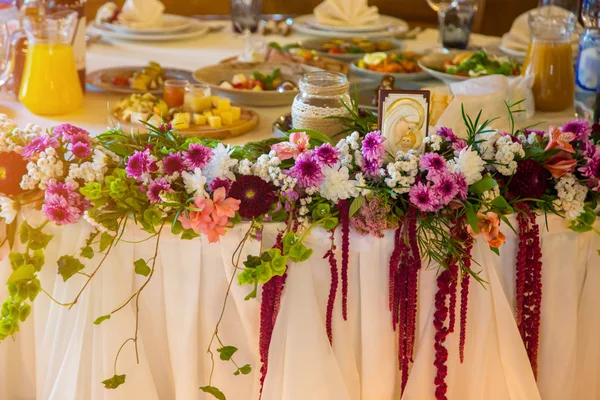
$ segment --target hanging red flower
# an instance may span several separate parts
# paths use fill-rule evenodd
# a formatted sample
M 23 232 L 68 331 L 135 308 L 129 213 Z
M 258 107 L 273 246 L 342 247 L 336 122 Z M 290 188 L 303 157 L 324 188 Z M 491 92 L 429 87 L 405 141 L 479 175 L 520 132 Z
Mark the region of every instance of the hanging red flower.
M 27 174 L 27 161 L 19 154 L 15 152 L 0 152 L 0 194 L 8 196 L 15 196 L 24 192 L 19 186 L 23 176 Z
M 270 207 L 277 199 L 274 185 L 265 181 L 261 178 L 257 176 L 242 176 L 232 184 L 229 192 L 229 196 L 241 201 L 239 211 L 240 215 L 245 218 L 255 218 L 266 213 Z

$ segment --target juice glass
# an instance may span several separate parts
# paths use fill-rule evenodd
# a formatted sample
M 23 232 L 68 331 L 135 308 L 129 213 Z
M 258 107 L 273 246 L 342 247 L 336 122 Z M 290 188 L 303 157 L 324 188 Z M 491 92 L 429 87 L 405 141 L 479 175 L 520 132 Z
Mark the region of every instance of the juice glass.
M 23 27 L 29 43 L 21 85 L 19 95 L 19 99 L 29 111 L 35 114 L 44 115 L 60 115 L 74 111 L 82 104 L 83 96 L 75 63 L 71 41 L 78 18 L 75 12 L 65 11 L 48 15 L 45 19 L 26 16 L 23 20 Z
M 164 100 L 167 105 L 169 109 L 183 106 L 186 92 L 186 88 L 188 85 L 188 81 L 184 80 L 166 80 L 164 83 L 163 96 Z

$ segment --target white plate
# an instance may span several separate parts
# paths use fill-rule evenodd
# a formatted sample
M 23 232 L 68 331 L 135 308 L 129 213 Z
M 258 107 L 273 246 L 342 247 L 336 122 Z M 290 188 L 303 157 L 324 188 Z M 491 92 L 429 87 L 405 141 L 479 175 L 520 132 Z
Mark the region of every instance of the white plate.
M 367 79 L 380 81 L 385 76 L 393 76 L 396 82 L 410 81 L 414 81 L 423 80 L 429 78 L 429 74 L 427 72 L 405 73 L 383 73 L 360 68 L 353 62 L 350 66 L 351 74 L 354 76 L 365 78 Z
M 513 49 L 508 47 L 503 43 L 502 42 L 498 48 L 501 52 L 502 52 L 508 55 L 519 58 L 520 59 L 524 59 L 526 55 L 526 51 L 524 51 Z
M 327 25 L 319 23 L 314 15 L 313 15 L 304 22 L 308 25 L 318 29 L 324 30 L 328 30 L 334 32 L 355 32 L 359 33 L 364 32 L 373 32 L 385 30 L 389 28 L 392 24 L 392 21 L 384 19 L 386 17 L 379 17 L 378 20 L 371 23 L 361 25 L 349 26 L 343 26 Z
M 137 27 L 128 25 L 119 21 L 115 21 L 114 23 L 104 23 L 101 25 L 113 31 L 131 34 L 154 34 L 180 32 L 187 29 L 193 24 L 194 20 L 188 17 L 171 14 L 165 14 L 161 16 L 161 25 L 149 27 Z
M 381 16 L 380 20 L 382 24 L 387 25 L 387 28 L 380 30 L 365 32 L 339 31 L 334 31 L 329 28 L 318 28 L 308 23 L 314 16 L 311 14 L 294 18 L 293 27 L 297 32 L 311 36 L 331 38 L 353 38 L 357 36 L 366 38 L 381 37 L 393 37 L 407 32 L 409 28 L 407 23 L 404 20 L 388 16 Z
M 209 29 L 199 21 L 191 21 L 190 27 L 183 31 L 177 32 L 154 34 L 117 32 L 99 25 L 94 22 L 90 23 L 90 29 L 93 33 L 101 35 L 106 39 L 133 41 L 145 41 L 149 42 L 164 41 L 173 41 L 194 38 L 203 35 L 208 32 Z
M 156 89 L 151 89 L 146 91 L 142 91 L 126 86 L 117 86 L 112 84 L 112 79 L 116 76 L 120 76 L 132 74 L 142 69 L 147 66 L 123 66 L 121 67 L 108 68 L 94 71 L 87 74 L 86 79 L 87 84 L 102 90 L 109 92 L 130 94 L 135 93 L 142 94 L 148 92 L 158 96 L 164 91 L 162 86 Z M 172 68 L 163 68 L 166 74 L 165 80 L 172 79 L 194 81 L 193 73 L 190 71 Z

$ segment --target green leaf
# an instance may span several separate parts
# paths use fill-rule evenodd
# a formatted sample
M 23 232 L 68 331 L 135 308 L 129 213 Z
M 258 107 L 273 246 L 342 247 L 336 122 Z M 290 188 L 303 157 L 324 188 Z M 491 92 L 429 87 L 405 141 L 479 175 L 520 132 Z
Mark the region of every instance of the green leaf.
M 349 215 L 350 219 L 353 216 L 357 213 L 364 202 L 364 200 L 365 200 L 363 195 L 360 195 L 354 199 L 351 204 L 349 208 Z
M 486 191 L 490 190 L 496 186 L 497 186 L 497 184 L 496 180 L 489 176 L 487 176 L 477 182 L 476 182 L 469 187 L 469 192 L 476 194 L 481 194 Z
M 227 361 L 231 359 L 234 353 L 238 350 L 236 347 L 232 346 L 226 346 L 222 347 L 217 349 L 217 350 L 220 354 L 220 359 L 224 361 Z
M 33 280 L 35 272 L 35 267 L 30 264 L 26 264 L 21 266 L 12 272 L 7 281 L 7 285 L 14 284 L 26 280 Z
M 27 222 L 28 221 L 23 221 L 19 230 L 19 237 L 20 241 L 22 244 L 26 244 L 29 240 L 29 231 L 31 227 L 30 226 Z M 12 222 L 16 224 L 16 221 Z
M 104 231 L 101 235 L 100 240 L 99 251 L 102 252 L 106 250 L 111 244 L 114 240 L 116 238 Z
M 500 254 L 499 249 L 495 247 L 489 246 L 490 250 L 496 254 L 496 255 L 500 256 Z
M 238 368 L 239 369 L 234 372 L 234 375 L 240 375 L 240 373 L 243 375 L 249 375 L 247 374 L 251 373 L 252 369 L 250 365 L 251 364 L 247 364 L 243 366 Z
M 161 224 L 163 219 L 162 217 L 162 213 L 156 209 L 151 208 L 147 209 L 143 212 L 143 220 L 154 226 L 157 226 Z
M 36 271 L 40 271 L 43 266 L 45 262 L 45 255 L 43 251 L 44 250 L 35 250 L 29 260 L 30 263 L 35 266 Z
M 34 250 L 38 250 L 46 248 L 53 236 L 42 233 L 40 229 L 29 229 L 29 245 L 30 249 Z
M 99 325 L 106 320 L 110 319 L 111 318 L 111 314 L 107 314 L 99 317 L 95 319 L 93 323 L 96 325 Z
M 507 213 L 511 213 L 514 211 L 513 209 L 503 196 L 497 196 L 491 203 L 491 205 L 500 210 L 506 211 Z
M 94 252 L 91 246 L 87 246 L 83 248 L 82 248 L 80 253 L 81 257 L 83 257 L 89 259 L 93 258 L 94 254 Z
M 24 254 L 23 253 L 11 252 L 9 255 L 10 264 L 12 269 L 15 270 L 21 266 L 26 264 L 26 259 Z
M 75 274 L 80 271 L 84 269 L 84 265 L 76 258 L 71 256 L 67 255 L 60 257 L 57 263 L 59 268 L 58 267 L 58 272 L 63 278 L 65 282 Z
M 203 386 L 199 389 L 203 391 L 203 392 L 208 393 L 214 396 L 216 399 L 221 400 L 226 400 L 225 396 L 220 390 L 215 387 L 211 386 Z
M 184 231 L 181 236 L 181 239 L 186 240 L 191 240 L 200 236 L 200 235 L 196 233 L 191 229 L 188 229 Z
M 476 212 L 472 204 L 468 202 L 464 204 L 466 204 L 466 214 L 467 220 L 476 235 L 478 232 L 478 228 L 479 220 Z
M 146 261 L 142 259 L 139 259 L 134 262 L 135 269 L 135 273 L 140 275 L 147 276 L 148 276 L 151 271 L 150 267 L 147 265 Z
M 323 228 L 326 230 L 330 231 L 336 228 L 338 224 L 338 218 L 330 217 L 332 218 L 327 218 L 322 220 L 321 223 Z
M 9 249 L 13 250 L 17 231 L 17 220 L 15 219 L 14 221 L 7 225 L 6 226 L 6 236 L 8 241 Z
M 106 389 L 115 389 L 119 387 L 121 385 L 125 383 L 126 374 L 123 375 L 115 375 L 112 377 L 101 382 L 104 384 L 104 385 Z

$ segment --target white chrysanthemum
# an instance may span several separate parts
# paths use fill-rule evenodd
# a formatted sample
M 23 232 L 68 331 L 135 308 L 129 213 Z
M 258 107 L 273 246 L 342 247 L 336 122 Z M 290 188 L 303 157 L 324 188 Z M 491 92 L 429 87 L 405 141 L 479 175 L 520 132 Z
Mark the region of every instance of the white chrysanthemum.
M 349 170 L 345 167 L 324 167 L 322 170 L 325 177 L 320 187 L 320 192 L 321 196 L 331 201 L 336 202 L 341 199 L 346 199 L 358 196 L 358 188 L 357 190 L 358 181 L 350 179 Z
M 588 189 L 587 187 L 579 183 L 573 174 L 566 174 L 557 181 L 556 187 L 559 203 L 555 204 L 559 206 L 564 211 L 566 220 L 573 220 L 583 213 L 584 209 L 584 202 L 587 195 Z
M 235 177 L 233 170 L 237 163 L 239 161 L 230 157 L 233 150 L 230 145 L 225 146 L 220 142 L 213 152 L 212 159 L 203 171 L 208 183 L 212 182 L 215 178 L 226 178 L 233 181 Z
M 202 175 L 202 170 L 199 168 L 195 168 L 192 172 L 183 171 L 181 174 L 185 187 L 187 193 L 194 196 L 200 196 L 206 199 L 207 195 L 205 188 L 206 186 L 206 177 Z
M 485 162 L 476 151 L 474 151 L 467 147 L 461 150 L 455 159 L 456 163 L 453 169 L 457 172 L 461 172 L 465 176 L 468 186 L 482 179 L 482 172 L 484 169 Z
M 0 196 L 0 218 L 3 218 L 8 225 L 13 222 L 17 214 L 17 210 L 15 206 L 15 202 L 9 198 L 4 196 Z

